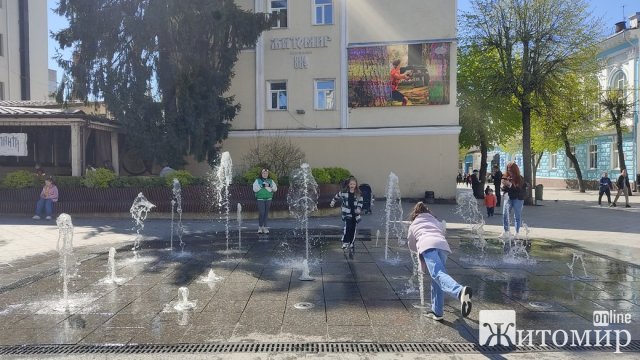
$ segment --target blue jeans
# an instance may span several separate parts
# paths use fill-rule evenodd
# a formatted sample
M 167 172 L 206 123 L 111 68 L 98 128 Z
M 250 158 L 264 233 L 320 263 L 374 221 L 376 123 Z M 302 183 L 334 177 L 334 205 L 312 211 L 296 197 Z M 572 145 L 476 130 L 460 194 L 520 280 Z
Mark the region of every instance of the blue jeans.
M 514 210 L 515 224 L 516 233 L 518 233 L 521 226 L 522 225 L 521 216 L 524 200 L 511 199 L 507 195 L 505 198 L 505 202 L 503 210 L 503 228 L 505 232 L 509 231 L 510 221 L 509 216 L 510 218 L 510 210 L 512 209 Z
M 441 316 L 443 315 L 444 302 L 444 292 L 454 297 L 457 298 L 463 286 L 458 283 L 450 276 L 446 273 L 445 264 L 448 256 L 446 251 L 438 249 L 430 249 L 423 252 L 421 255 L 424 259 L 432 280 L 431 283 L 431 302 L 432 310 L 436 315 Z
M 262 227 L 267 227 L 267 222 L 269 209 L 271 204 L 272 200 L 257 200 L 257 206 L 259 214 L 259 226 Z
M 39 216 L 42 214 L 43 208 L 44 208 L 47 217 L 48 216 L 52 216 L 53 210 L 53 201 L 50 199 L 46 199 L 40 198 L 37 203 L 36 206 L 35 214 Z

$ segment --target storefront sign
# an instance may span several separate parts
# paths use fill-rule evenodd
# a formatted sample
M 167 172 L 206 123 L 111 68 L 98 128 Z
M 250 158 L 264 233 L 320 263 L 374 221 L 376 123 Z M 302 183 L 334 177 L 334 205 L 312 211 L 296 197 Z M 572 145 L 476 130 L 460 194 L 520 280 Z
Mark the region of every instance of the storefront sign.
M 27 133 L 0 133 L 0 156 L 28 156 L 27 139 Z
M 304 36 L 300 37 L 291 37 L 277 38 L 271 39 L 271 50 L 303 49 L 310 48 L 323 48 L 328 47 L 328 45 L 331 40 L 330 36 Z

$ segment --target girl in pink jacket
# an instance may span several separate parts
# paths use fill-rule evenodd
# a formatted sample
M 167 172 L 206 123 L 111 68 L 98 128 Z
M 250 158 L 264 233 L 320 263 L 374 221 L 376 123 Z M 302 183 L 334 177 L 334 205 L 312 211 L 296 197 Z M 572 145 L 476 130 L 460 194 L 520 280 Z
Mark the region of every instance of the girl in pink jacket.
M 54 182 L 52 177 L 48 177 L 45 181 L 45 184 L 41 192 L 40 197 L 36 205 L 35 215 L 32 218 L 36 220 L 39 220 L 44 208 L 46 216 L 46 220 L 50 220 L 53 212 L 53 203 L 58 201 L 58 190 Z
M 460 300 L 461 313 L 463 317 L 468 316 L 471 310 L 472 289 L 467 286 L 462 286 L 446 273 L 445 265 L 447 257 L 451 250 L 445 237 L 441 222 L 433 216 L 431 212 L 423 202 L 418 202 L 410 215 L 411 224 L 408 231 L 408 245 L 411 250 L 419 254 L 422 273 L 428 268 L 431 278 L 431 298 L 432 310 L 425 315 L 437 321 L 443 321 L 444 299 L 444 292 Z

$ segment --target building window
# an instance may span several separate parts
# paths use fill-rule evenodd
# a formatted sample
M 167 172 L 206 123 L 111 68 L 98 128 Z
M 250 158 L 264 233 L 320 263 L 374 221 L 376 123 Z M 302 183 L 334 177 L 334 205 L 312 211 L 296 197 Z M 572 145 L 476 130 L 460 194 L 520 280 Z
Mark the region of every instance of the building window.
M 553 153 L 551 154 L 550 155 L 550 169 L 557 169 L 557 153 Z
M 589 168 L 592 169 L 596 169 L 597 167 L 597 145 L 593 144 L 589 146 Z
M 287 110 L 287 85 L 285 81 L 274 81 L 268 83 L 269 92 L 268 95 L 269 96 L 268 103 L 268 109 L 273 110 Z
M 287 0 L 269 0 L 269 12 L 271 15 L 271 23 L 272 21 L 271 28 L 287 28 Z
M 618 169 L 620 168 L 619 157 L 619 152 L 616 143 L 612 143 L 612 155 L 611 168 L 614 169 Z
M 313 25 L 328 25 L 333 24 L 333 7 L 332 0 L 314 0 L 314 6 Z
M 570 169 L 575 169 L 574 163 L 568 158 L 567 157 L 568 167 Z M 574 158 L 576 155 L 576 151 L 575 146 L 570 146 L 570 153 L 573 154 Z
M 618 90 L 619 94 L 624 97 L 627 95 L 626 90 L 626 78 L 625 74 L 621 71 L 618 71 L 612 78 L 610 86 L 611 91 L 612 90 Z
M 333 110 L 335 103 L 335 80 L 315 80 L 315 110 Z

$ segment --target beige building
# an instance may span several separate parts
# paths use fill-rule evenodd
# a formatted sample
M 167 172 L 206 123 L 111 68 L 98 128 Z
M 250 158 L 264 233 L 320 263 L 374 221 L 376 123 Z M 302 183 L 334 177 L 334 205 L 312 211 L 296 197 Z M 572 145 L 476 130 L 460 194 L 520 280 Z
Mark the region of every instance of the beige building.
M 47 0 L 0 0 L 0 100 L 46 100 L 48 96 L 48 45 Z
M 456 101 L 456 2 L 448 0 L 405 0 L 401 2 L 382 0 L 240 0 L 239 4 L 247 9 L 272 14 L 273 28 L 262 35 L 255 48 L 243 51 L 234 70 L 235 76 L 231 91 L 243 108 L 234 122 L 229 137 L 223 144 L 223 150 L 229 151 L 236 165 L 252 145 L 273 136 L 288 136 L 305 151 L 307 162 L 313 167 L 341 166 L 348 169 L 363 183 L 369 183 L 378 197 L 383 196 L 389 173 L 394 172 L 399 178 L 402 194 L 406 197 L 422 197 L 427 190 L 434 191 L 436 198 L 455 198 L 455 176 L 458 170 L 458 135 L 460 131 Z M 193 164 L 189 170 L 199 174 L 204 171 L 204 164 Z

